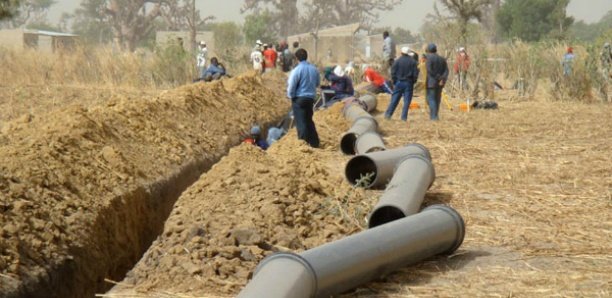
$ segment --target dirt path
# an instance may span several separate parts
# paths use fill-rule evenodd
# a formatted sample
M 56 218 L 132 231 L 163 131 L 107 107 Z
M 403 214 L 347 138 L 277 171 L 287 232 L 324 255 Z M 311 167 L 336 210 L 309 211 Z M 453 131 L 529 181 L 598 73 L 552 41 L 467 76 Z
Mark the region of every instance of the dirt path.
M 389 148 L 412 142 L 419 142 L 430 148 L 438 176 L 424 204 L 444 203 L 455 207 L 466 219 L 467 233 L 463 246 L 453 256 L 433 258 L 349 293 L 346 297 L 465 296 L 610 296 L 612 280 L 607 270 L 612 266 L 612 154 L 612 109 L 609 105 L 531 101 L 501 101 L 498 111 L 451 112 L 443 108 L 440 122 L 430 122 L 424 109 L 411 112 L 409 124 L 396 120 L 386 121 L 378 117 Z M 348 126 L 339 116 L 339 106 L 316 115 L 319 131 L 323 137 L 323 149 L 310 149 L 290 135 L 266 152 L 247 146 L 239 146 L 206 174 L 178 200 L 162 234 L 128 276 L 111 294 L 130 294 L 136 297 L 228 297 L 236 294 L 246 282 L 257 263 L 268 254 L 281 250 L 301 251 L 345 236 L 363 229 L 365 217 L 382 192 L 350 189 L 342 175 L 347 158 L 338 153 L 337 138 Z M 378 113 L 386 107 L 388 99 L 379 103 Z M 423 98 L 417 99 L 424 108 Z

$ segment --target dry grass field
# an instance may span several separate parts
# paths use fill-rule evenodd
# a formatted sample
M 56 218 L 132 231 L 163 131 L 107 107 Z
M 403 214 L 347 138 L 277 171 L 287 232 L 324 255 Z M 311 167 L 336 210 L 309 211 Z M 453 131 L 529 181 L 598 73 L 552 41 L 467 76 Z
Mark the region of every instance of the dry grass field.
M 345 294 L 341 297 L 609 297 L 612 293 L 612 144 L 612 106 L 599 100 L 551 101 L 548 93 L 538 92 L 524 99 L 511 90 L 496 94 L 499 110 L 458 111 L 459 100 L 452 100 L 453 112 L 442 106 L 439 123 L 429 121 L 422 95 L 415 98 L 422 108 L 410 112 L 408 124 L 398 120 L 400 105 L 393 120 L 384 120 L 381 114 L 389 100 L 381 95 L 375 113 L 388 149 L 417 141 L 430 149 L 437 176 L 424 204 L 446 203 L 461 213 L 466 222 L 466 239 L 454 255 L 431 258 Z M 80 81 L 78 68 L 50 68 L 47 76 L 30 78 L 22 72 L 14 72 L 15 77 L 0 83 L 0 157 L 13 165 L 0 167 L 0 220 L 0 226 L 6 227 L 18 202 L 24 213 L 55 214 L 62 239 L 75 239 L 92 224 L 86 219 L 65 221 L 62 217 L 75 206 L 90 204 L 77 212 L 93 212 L 108 203 L 88 192 L 92 188 L 104 195 L 115 184 L 125 187 L 142 187 L 141 180 L 156 181 L 156 176 L 169 176 L 169 167 L 210 152 L 208 148 L 217 148 L 216 137 L 223 137 L 223 147 L 237 144 L 240 133 L 247 130 L 262 108 L 267 120 L 283 113 L 278 105 L 259 103 L 269 97 L 279 97 L 281 85 L 267 86 L 252 78 L 231 79 L 208 87 L 196 86 L 165 91 L 173 85 L 160 85 L 137 74 L 143 65 L 126 63 L 130 80 L 116 73 L 119 66 L 101 76 L 97 73 Z M 348 127 L 337 105 L 314 116 L 324 145 L 319 149 L 311 149 L 295 140 L 295 130 L 265 153 L 243 145 L 234 148 L 179 197 L 159 237 L 119 285 L 102 297 L 230 297 L 238 293 L 259 261 L 273 251 L 287 249 L 298 252 L 365 229 L 365 217 L 380 196 L 381 190 L 355 190 L 344 180 L 344 166 L 349 158 L 339 153 L 338 138 Z M 252 245 L 223 242 L 226 234 L 246 226 L 257 230 L 263 242 L 274 244 L 267 251 Z M 18 184 L 31 182 L 59 202 L 89 199 L 64 210 L 46 201 L 30 209 L 24 200 L 39 200 Z M 104 157 L 111 153 L 126 157 L 110 163 L 98 160 L 96 175 L 109 177 L 103 186 L 87 174 L 88 156 Z M 20 271 L 0 258 L 0 297 L 4 286 L 21 278 Z M 31 230 L 12 231 L 0 229 L 3 241 L 35 239 L 29 235 L 44 232 Z M 21 171 L 14 158 L 21 155 L 15 148 L 28 152 L 39 172 Z M 54 162 L 71 155 L 82 159 L 51 167 L 36 151 L 47 146 Z M 206 130 L 206 119 L 232 119 L 230 123 L 215 123 L 215 130 Z M 37 185 L 39 177 L 63 177 L 55 184 Z M 35 265 L 42 267 L 57 261 L 50 252 Z M 71 245 L 55 240 L 30 246 L 34 247 Z M 142 213 L 143 209 L 124 210 L 123 218 Z M 99 131 L 101 137 L 90 142 L 87 130 Z M 141 133 L 144 140 L 152 140 L 150 145 L 133 144 Z M 0 257 L 15 259 L 1 244 Z M 225 116 L 222 98 L 234 107 Z M 121 224 L 111 228 L 98 228 L 110 234 L 121 229 Z M 36 144 L 29 146 L 27 131 L 35 135 Z M 45 129 L 45 119 L 53 119 L 53 129 Z M 20 258 L 29 259 L 31 252 L 17 251 Z M 120 133 L 116 142 L 105 136 Z M 62 84 L 60 74 L 64 74 L 71 79 Z M 75 148 L 82 143 L 94 149 Z M 247 106 L 228 100 L 235 97 Z M 5 67 L 0 74 L 11 75 Z M 539 90 L 550 87 L 541 82 Z M 79 231 L 64 237 L 66 231 Z M 0 52 L 0 59 L 11 56 Z

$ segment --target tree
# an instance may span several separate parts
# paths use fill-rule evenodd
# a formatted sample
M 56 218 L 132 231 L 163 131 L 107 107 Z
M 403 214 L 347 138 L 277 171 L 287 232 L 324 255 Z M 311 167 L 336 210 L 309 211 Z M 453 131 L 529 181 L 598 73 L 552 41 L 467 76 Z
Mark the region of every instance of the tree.
M 242 13 L 249 11 L 257 13 L 262 11 L 262 7 L 270 5 L 275 9 L 271 12 L 272 20 L 272 24 L 275 31 L 279 33 L 280 37 L 286 38 L 286 37 L 297 32 L 297 28 L 299 17 L 297 5 L 297 0 L 245 0 L 245 1 L 241 10 Z
M 538 41 L 545 37 L 550 36 L 561 38 L 563 37 L 573 22 L 573 17 L 567 17 L 566 10 L 569 0 L 508 0 L 502 4 L 497 14 L 497 23 L 501 34 L 507 38 L 518 38 L 527 41 Z
M 31 24 L 36 24 L 46 26 L 48 26 L 47 14 L 51 6 L 55 4 L 55 1 L 51 0 L 31 0 L 11 1 L 9 0 L 8 3 L 13 3 L 13 7 L 17 2 L 19 5 L 17 11 L 13 11 L 12 16 L 13 16 L 8 22 L 4 24 L 7 27 L 12 28 L 27 27 Z
M 569 29 L 569 35 L 574 39 L 585 41 L 594 41 L 612 27 L 612 9 L 607 14 L 602 17 L 598 22 L 590 24 L 585 23 L 584 21 L 579 21 L 573 24 Z
M 200 12 L 196 9 L 195 0 L 167 0 L 163 6 L 161 6 L 161 15 L 165 21 L 166 29 L 175 31 L 182 30 L 188 30 L 190 34 L 190 41 L 191 49 L 194 50 L 197 48 L 196 41 L 197 29 L 205 24 L 209 21 L 214 20 L 215 16 L 208 16 L 202 19 Z
M 438 0 L 453 16 L 457 20 L 459 27 L 460 39 L 460 43 L 465 43 L 467 38 L 467 33 L 468 23 L 473 19 L 477 19 L 480 23 L 483 19 L 484 11 L 486 7 L 492 3 L 492 0 Z
M 106 43 L 112 41 L 113 34 L 112 32 L 110 15 L 106 13 L 107 4 L 107 0 L 86 0 L 81 3 L 80 7 L 76 9 L 73 16 L 72 31 L 80 36 L 85 42 L 92 43 Z
M 305 6 L 309 8 L 303 18 L 303 28 L 313 28 L 317 26 L 316 22 L 320 28 L 350 24 L 355 23 L 359 23 L 363 29 L 370 29 L 374 23 L 378 21 L 380 12 L 392 10 L 404 0 L 345 0 L 339 1 L 317 0 L 309 0 Z
M 252 44 L 257 40 L 268 41 L 274 41 L 277 37 L 274 30 L 272 25 L 273 21 L 272 14 L 268 10 L 264 10 L 266 11 L 254 13 L 247 15 L 244 22 L 243 31 L 245 38 L 247 43 Z
M 0 20 L 8 19 L 13 17 L 16 13 L 19 5 L 19 1 L 17 0 L 0 0 Z
M 242 42 L 241 28 L 236 23 L 232 22 L 223 22 L 214 25 L 213 29 L 215 46 L 216 52 L 219 56 L 221 60 L 231 64 L 240 57 L 235 56 L 237 52 L 238 54 L 238 49 Z
M 135 50 L 137 44 L 152 32 L 154 28 L 154 20 L 162 14 L 161 5 L 166 1 L 160 0 L 107 0 L 106 13 L 110 16 L 111 26 L 113 33 L 114 44 L 122 49 L 131 51 Z

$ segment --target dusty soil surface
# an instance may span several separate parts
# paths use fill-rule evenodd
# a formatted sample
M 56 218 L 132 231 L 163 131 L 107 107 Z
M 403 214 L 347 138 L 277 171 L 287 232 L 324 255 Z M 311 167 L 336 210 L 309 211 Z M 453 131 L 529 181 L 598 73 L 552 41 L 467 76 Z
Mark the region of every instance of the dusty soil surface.
M 125 88 L 106 88 L 93 85 L 23 85 L 21 86 L 0 86 L 0 127 L 8 121 L 18 118 L 25 118 L 60 109 L 63 109 L 71 105 L 78 105 L 89 107 L 111 101 L 115 101 L 123 99 L 128 100 L 140 99 L 154 97 L 160 93 L 160 90 L 137 89 Z
M 449 204 L 462 214 L 467 224 L 467 234 L 462 247 L 453 256 L 433 258 L 348 293 L 347 297 L 467 296 L 610 296 L 612 280 L 608 268 L 612 267 L 612 110 L 610 105 L 536 101 L 500 100 L 500 110 L 479 110 L 466 113 L 441 107 L 441 122 L 430 122 L 422 96 L 415 99 L 423 108 L 411 112 L 408 124 L 397 120 L 399 109 L 393 120 L 385 121 L 380 114 L 387 106 L 389 100 L 381 96 L 376 114 L 389 149 L 413 142 L 424 144 L 431 150 L 438 177 L 426 198 L 425 205 L 438 203 Z M 351 189 L 343 178 L 344 165 L 349 158 L 340 154 L 337 145 L 339 136 L 348 126 L 339 116 L 339 106 L 334 106 L 329 110 L 316 114 L 316 121 L 323 140 L 323 149 L 310 149 L 290 134 L 266 152 L 244 145 L 234 149 L 195 184 L 178 200 L 162 234 L 128 276 L 108 296 L 155 297 L 229 297 L 238 293 L 259 261 L 271 252 L 287 250 L 298 252 L 345 236 L 363 229 L 365 217 L 382 191 Z
M 279 87 L 285 79 L 279 74 L 273 74 L 264 81 L 259 77 L 245 76 L 208 84 L 195 84 L 149 97 L 140 97 L 136 94 L 104 100 L 101 104 L 70 105 L 47 113 L 26 114 L 3 124 L 0 134 L 0 297 L 88 297 L 105 289 L 103 278 L 120 278 L 139 257 L 162 226 L 164 217 L 158 209 L 168 204 L 149 199 L 167 197 L 169 191 L 159 186 L 179 175 L 182 167 L 201 167 L 217 160 L 241 140 L 252 124 L 274 122 L 288 112 L 289 106 Z

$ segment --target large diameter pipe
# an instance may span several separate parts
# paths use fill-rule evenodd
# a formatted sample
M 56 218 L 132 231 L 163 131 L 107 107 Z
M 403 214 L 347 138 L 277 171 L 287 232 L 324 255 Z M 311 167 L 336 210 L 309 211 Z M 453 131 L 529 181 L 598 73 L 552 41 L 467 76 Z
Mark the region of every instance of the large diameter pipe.
M 368 132 L 363 134 L 358 137 L 355 143 L 355 150 L 357 154 L 363 154 L 386 150 L 382 137 L 376 132 Z
M 286 264 L 291 265 L 302 266 L 302 268 L 282 267 L 280 263 L 270 269 L 266 269 L 267 264 L 275 264 L 265 261 L 259 266 L 254 278 L 238 296 L 243 298 L 252 297 L 326 297 L 346 291 L 398 269 L 439 254 L 451 254 L 462 244 L 465 233 L 465 225 L 459 213 L 447 206 L 437 205 L 428 208 L 417 214 L 373 228 L 301 253 L 301 260 Z M 311 291 L 313 275 L 315 279 L 315 289 Z M 298 288 L 305 292 L 297 292 Z M 264 288 L 270 291 L 263 292 Z
M 377 106 L 377 99 L 375 95 L 369 93 L 361 96 L 360 96 L 359 100 L 363 105 L 364 106 L 366 111 L 368 112 L 372 112 Z
M 430 257 L 444 253 L 451 254 L 464 242 L 465 226 L 460 214 L 450 207 L 440 205 L 428 208 L 420 213 L 398 220 L 304 252 L 300 255 L 309 263 L 316 273 L 318 287 L 316 297 L 326 297 L 349 290 L 407 265 L 416 263 Z
M 307 261 L 297 254 L 289 253 L 277 253 L 266 258 L 259 264 L 255 271 L 254 277 L 240 293 L 237 298 L 263 297 L 288 298 L 309 298 L 314 296 L 317 288 L 315 272 Z
M 357 118 L 353 123 L 351 127 L 346 133 L 341 136 L 340 145 L 341 151 L 345 154 L 352 155 L 356 154 L 356 150 L 355 146 L 357 139 L 359 136 L 368 132 L 376 132 L 378 125 L 376 121 L 373 117 L 369 116 L 369 117 L 366 116 Z
M 352 158 L 347 164 L 345 170 L 345 175 L 350 184 L 366 188 L 378 187 L 387 184 L 392 177 L 394 170 L 398 163 L 409 155 L 413 154 L 417 154 L 431 160 L 431 156 L 428 149 L 422 145 L 415 143 L 399 148 L 359 155 Z
M 432 162 L 428 159 L 420 155 L 410 155 L 399 163 L 388 186 L 370 215 L 368 223 L 370 229 L 371 228 L 390 222 L 418 213 L 420 209 L 426 193 L 433 183 L 435 179 L 435 171 Z
M 352 122 L 361 117 L 366 117 L 371 116 L 362 106 L 362 105 L 357 102 L 353 102 L 346 105 L 343 110 L 343 114 L 346 119 Z

